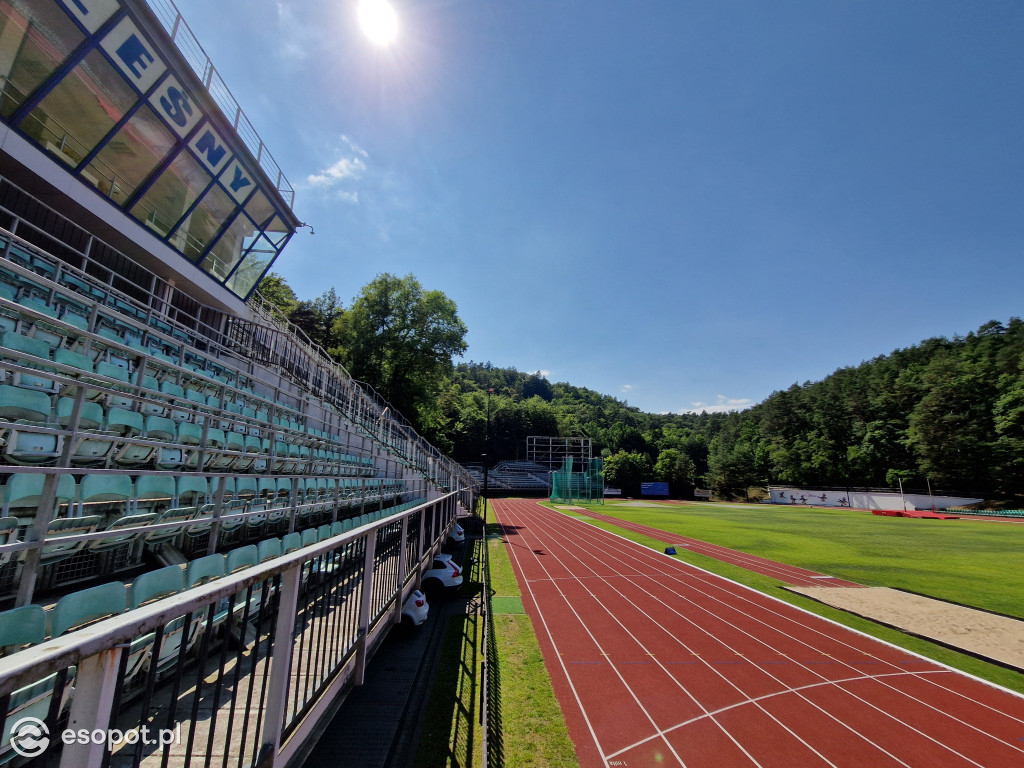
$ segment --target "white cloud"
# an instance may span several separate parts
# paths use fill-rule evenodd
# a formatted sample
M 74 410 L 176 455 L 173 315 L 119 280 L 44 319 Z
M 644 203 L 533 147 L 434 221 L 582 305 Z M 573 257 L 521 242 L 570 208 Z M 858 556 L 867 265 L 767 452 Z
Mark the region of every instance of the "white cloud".
M 345 157 L 340 159 L 328 168 L 318 173 L 309 175 L 308 181 L 315 186 L 325 186 L 332 187 L 348 179 L 361 179 L 366 170 L 366 164 L 358 157 L 352 158 Z
M 624 384 L 619 390 L 624 394 L 628 394 L 634 387 L 630 384 Z
M 710 413 L 718 413 L 742 410 L 752 406 L 756 403 L 750 398 L 729 398 L 722 395 L 716 395 L 716 403 L 696 402 L 691 402 L 691 407 L 681 409 L 676 412 L 689 413 L 699 413 L 703 411 Z
M 287 4 L 278 1 L 276 5 L 280 35 L 277 47 L 277 54 L 283 58 L 299 61 L 305 60 L 308 56 L 315 38 L 314 29 L 304 20 L 300 19 Z
M 353 204 L 358 204 L 360 200 L 358 192 L 351 187 L 366 177 L 369 172 L 369 153 L 354 142 L 346 135 L 340 135 L 342 146 L 340 150 L 341 157 L 325 168 L 308 176 L 306 180 L 311 186 L 323 192 L 330 192 L 336 199 Z
M 353 152 L 361 156 L 365 159 L 369 159 L 369 153 L 364 149 L 359 146 L 352 141 L 351 138 L 344 134 L 341 134 L 341 139 Z

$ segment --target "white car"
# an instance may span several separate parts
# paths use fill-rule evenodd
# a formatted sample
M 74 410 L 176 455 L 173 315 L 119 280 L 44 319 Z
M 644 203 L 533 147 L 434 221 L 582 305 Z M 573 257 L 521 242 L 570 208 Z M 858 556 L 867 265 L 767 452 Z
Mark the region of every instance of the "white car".
M 451 555 L 445 554 L 437 554 L 434 559 L 430 569 L 424 572 L 421 581 L 422 590 L 430 595 L 440 594 L 445 591 L 453 591 L 463 584 L 463 578 L 460 566 L 454 562 Z
M 450 543 L 460 544 L 465 541 L 465 530 L 456 522 L 448 534 L 448 539 Z
M 416 627 L 421 625 L 427 620 L 429 612 L 429 606 L 423 593 L 419 590 L 413 590 L 408 597 L 403 605 L 402 612 L 402 623 L 403 627 L 408 628 Z

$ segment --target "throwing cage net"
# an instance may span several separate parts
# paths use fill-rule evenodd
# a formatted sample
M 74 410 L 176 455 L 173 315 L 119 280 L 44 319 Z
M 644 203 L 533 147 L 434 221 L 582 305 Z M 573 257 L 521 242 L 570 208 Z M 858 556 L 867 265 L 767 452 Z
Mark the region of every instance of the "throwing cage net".
M 580 461 L 581 471 L 573 472 L 574 459 L 567 456 L 559 470 L 552 472 L 552 488 L 550 500 L 554 502 L 570 503 L 574 501 L 603 504 L 604 498 L 604 484 L 603 459 L 597 458 Z

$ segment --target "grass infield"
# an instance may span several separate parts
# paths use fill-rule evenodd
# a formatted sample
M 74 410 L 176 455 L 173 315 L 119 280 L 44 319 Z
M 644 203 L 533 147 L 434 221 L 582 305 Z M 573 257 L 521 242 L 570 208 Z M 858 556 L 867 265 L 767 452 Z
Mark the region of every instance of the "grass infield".
M 782 507 L 697 504 L 631 507 L 626 502 L 592 506 L 596 512 L 871 586 L 888 586 L 1020 618 L 1024 617 L 1024 526 L 982 523 L 963 520 L 946 521 L 879 517 L 865 512 Z M 782 582 L 679 547 L 676 558 L 708 570 L 860 631 L 1024 694 L 1024 675 L 830 607 L 783 589 Z M 585 513 L 559 509 L 564 514 L 587 519 L 592 524 L 662 552 L 667 543 L 586 517 Z

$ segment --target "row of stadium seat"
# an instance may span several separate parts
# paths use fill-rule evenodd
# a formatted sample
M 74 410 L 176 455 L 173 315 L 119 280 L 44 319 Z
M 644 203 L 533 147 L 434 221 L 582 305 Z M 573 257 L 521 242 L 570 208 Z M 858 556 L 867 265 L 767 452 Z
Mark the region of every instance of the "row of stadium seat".
M 188 347 L 148 328 L 135 326 L 129 318 L 112 319 L 112 313 L 103 314 L 80 303 L 74 303 L 75 311 L 67 310 L 72 305 L 66 296 L 38 282 L 34 293 L 26 294 L 8 283 L 0 283 L 0 331 L 17 331 L 26 336 L 44 341 L 54 350 L 63 349 L 90 356 L 95 364 L 106 363 L 135 373 L 140 366 L 149 365 L 154 369 L 145 373 L 163 384 L 169 374 L 174 380 L 170 384 L 178 386 L 187 383 L 177 394 L 192 400 L 209 397 L 229 387 L 241 408 L 252 407 L 254 419 L 270 406 L 277 410 L 274 425 L 302 429 L 326 439 L 330 437 L 330 430 L 302 424 L 303 417 L 300 411 L 290 410 L 278 402 L 262 400 L 256 396 L 252 378 L 219 361 L 214 364 L 210 355 Z M 63 354 L 72 363 L 84 367 L 81 360 Z M 5 303 L 14 301 L 12 295 L 21 297 L 15 306 Z M 1 279 L 6 270 L 0 270 Z
M 47 526 L 45 542 L 41 549 L 39 566 L 51 586 L 91 579 L 139 565 L 146 551 L 154 552 L 171 545 L 189 558 L 206 554 L 216 507 L 209 500 L 205 478 L 196 475 L 170 476 L 148 475 L 136 479 L 134 493 L 128 497 L 127 475 L 87 475 L 82 478 L 78 515 L 55 517 Z M 381 509 L 366 514 L 366 520 L 410 508 L 420 500 L 394 505 L 402 493 L 400 480 L 378 479 L 374 486 L 352 490 L 324 486 L 313 480 L 296 479 L 294 496 L 290 478 L 226 478 L 225 496 L 233 495 L 223 503 L 218 550 L 335 520 L 347 526 L 360 519 L 359 510 L 372 505 Z M 21 501 L 36 504 L 42 491 L 42 475 L 13 475 L 4 487 L 4 514 L 9 512 L 10 495 L 29 492 Z M 29 506 L 24 517 L 0 516 L 0 546 L 26 540 L 34 508 Z M 57 499 L 73 501 L 70 475 L 60 476 Z M 170 498 L 163 497 L 172 486 L 157 483 L 175 481 L 177 496 Z M 0 554 L 0 567 L 10 560 L 10 551 Z M 103 538 L 72 538 L 103 531 Z M 15 579 L 20 562 L 15 559 L 10 579 Z M 90 494 L 91 506 L 81 507 L 85 494 Z M 67 570 L 65 580 L 58 576 Z
M 369 494 L 400 493 L 404 486 L 403 480 L 395 478 L 336 479 L 255 475 L 227 476 L 212 478 L 197 474 L 171 475 L 140 475 L 134 479 L 131 475 L 118 473 L 84 474 L 77 483 L 74 475 L 63 473 L 57 478 L 56 503 L 68 506 L 68 516 L 82 515 L 101 507 L 105 509 L 117 508 L 123 512 L 158 511 L 163 507 L 175 506 L 184 501 L 211 503 L 219 485 L 223 481 L 225 503 L 259 501 L 289 501 L 294 491 L 298 503 L 310 503 L 314 499 L 327 503 L 355 498 Z M 4 516 L 26 509 L 36 510 L 41 502 L 45 476 L 40 473 L 11 473 L 0 491 L 0 508 Z
M 101 362 L 94 369 L 85 355 L 58 348 L 51 359 L 41 341 L 13 332 L 0 333 L 0 360 L 17 367 L 0 387 L 0 420 L 20 422 L 28 428 L 20 430 L 21 441 L 8 441 L 7 459 L 18 464 L 52 463 L 60 453 L 62 442 L 56 434 L 40 427 L 71 427 L 75 403 L 74 396 L 85 386 L 77 427 L 96 436 L 77 443 L 70 457 L 74 465 L 134 465 L 152 462 L 159 469 L 175 469 L 185 464 L 198 468 L 199 447 L 207 448 L 203 468 L 245 470 L 254 464 L 251 455 L 276 456 L 270 469 L 275 472 L 296 472 L 297 463 L 311 464 L 311 474 L 373 474 L 373 459 L 342 453 L 320 435 L 299 429 L 297 424 L 283 420 L 273 426 L 264 414 L 230 403 L 222 408 L 210 399 L 184 392 L 180 385 L 150 381 L 131 390 L 123 385 L 128 383 L 118 367 Z M 161 451 L 149 441 L 185 446 Z M 218 458 L 214 452 L 223 450 L 243 454 Z M 83 377 L 78 371 L 95 374 Z
M 19 247 L 0 234 L 10 260 L 0 260 L 0 453 L 7 478 L 0 490 L 0 544 L 26 541 L 41 499 L 45 475 L 18 471 L 18 467 L 65 467 L 56 484 L 55 507 L 44 513 L 50 522 L 40 552 L 37 587 L 45 591 L 135 568 L 172 545 L 188 558 L 206 554 L 214 520 L 214 498 L 221 480 L 224 486 L 217 550 L 353 515 L 403 500 L 407 489 L 397 477 L 375 477 L 379 472 L 402 472 L 399 462 L 364 456 L 370 433 L 380 431 L 379 414 L 366 407 L 363 430 L 293 379 L 288 383 L 272 370 L 255 368 L 252 360 L 236 358 L 209 338 L 186 329 L 63 263 Z M 0 593 L 16 584 L 26 550 L 0 552 Z
M 328 445 L 336 442 L 328 432 L 303 425 L 298 416 L 259 398 L 252 392 L 245 394 L 225 384 L 195 378 L 168 362 L 157 362 L 155 358 L 145 357 L 146 363 L 126 364 L 124 358 L 95 355 L 95 348 L 78 351 L 60 346 L 51 346 L 45 339 L 13 330 L 0 331 L 0 348 L 10 371 L 4 378 L 7 385 L 48 395 L 69 394 L 77 389 L 77 380 L 84 379 L 104 389 L 88 389 L 87 398 L 130 410 L 134 398 L 145 397 L 145 402 L 139 409 L 143 414 L 169 417 L 177 421 L 201 424 L 214 412 L 221 416 L 217 424 L 219 428 L 257 436 L 275 431 L 299 443 Z M 272 407 L 277 413 L 271 418 Z
M 93 307 L 113 311 L 101 313 L 101 322 L 123 335 L 142 339 L 144 331 L 157 331 L 177 341 L 193 346 L 206 341 L 203 335 L 168 322 L 161 314 L 150 308 L 137 303 L 130 297 L 26 243 L 22 244 L 0 232 L 0 249 L 12 267 L 0 266 L 0 292 L 14 292 L 16 296 L 39 297 L 55 296 L 57 301 L 53 304 L 59 315 L 67 314 L 89 319 Z M 211 363 L 211 370 L 216 370 L 217 363 Z
M 1024 510 L 991 510 L 965 509 L 953 507 L 944 511 L 952 514 L 965 515 L 991 516 L 995 517 L 1024 518 Z

